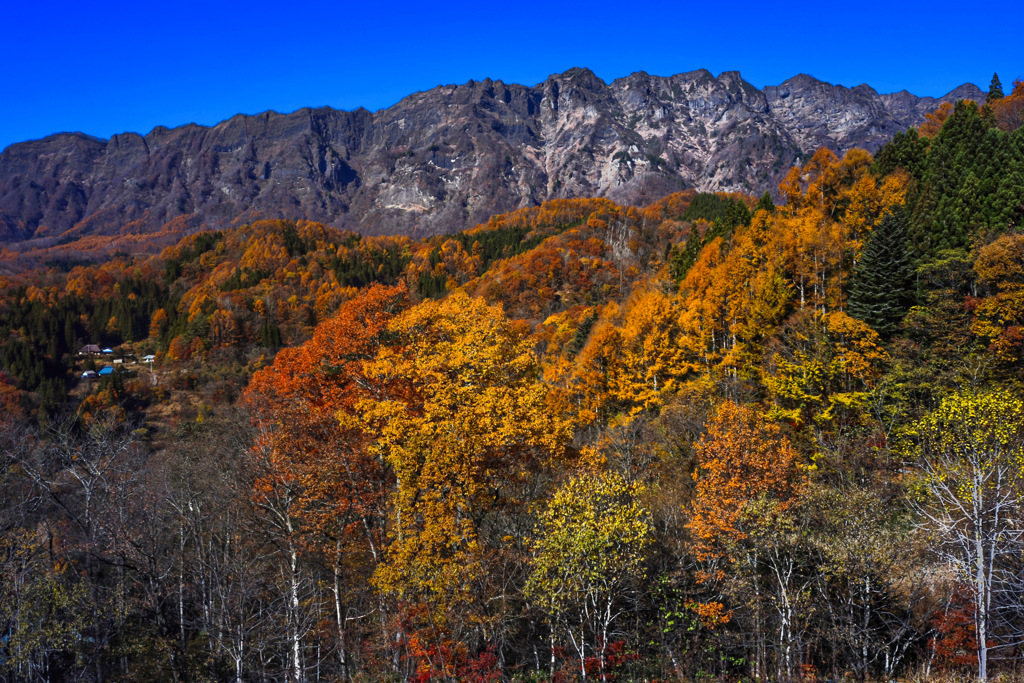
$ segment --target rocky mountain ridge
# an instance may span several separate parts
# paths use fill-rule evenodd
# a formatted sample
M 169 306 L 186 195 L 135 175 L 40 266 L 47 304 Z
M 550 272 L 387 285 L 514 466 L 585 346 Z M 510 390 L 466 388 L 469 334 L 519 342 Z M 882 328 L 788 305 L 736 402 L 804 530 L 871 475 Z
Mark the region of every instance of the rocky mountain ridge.
M 917 97 L 905 91 L 881 95 L 865 84 L 850 88 L 829 84 L 803 74 L 759 90 L 733 71 L 714 76 L 705 69 L 663 78 L 639 72 L 606 84 L 587 69 L 572 69 L 531 87 L 488 80 L 443 86 L 411 95 L 380 112 L 325 108 L 235 116 L 212 127 L 191 124 L 172 129 L 159 126 L 145 136 L 129 132 L 103 140 L 72 132 L 8 146 L 0 155 L 0 242 L 65 243 L 83 235 L 152 231 L 174 219 L 192 225 L 220 226 L 257 217 L 306 218 L 371 234 L 431 234 L 460 230 L 495 214 L 558 197 L 605 196 L 624 203 L 646 203 L 683 187 L 758 193 L 774 188 L 787 169 L 823 145 L 841 152 L 856 146 L 874 151 L 894 133 L 919 123 L 942 102 L 985 97 L 976 86 L 967 84 L 940 98 Z

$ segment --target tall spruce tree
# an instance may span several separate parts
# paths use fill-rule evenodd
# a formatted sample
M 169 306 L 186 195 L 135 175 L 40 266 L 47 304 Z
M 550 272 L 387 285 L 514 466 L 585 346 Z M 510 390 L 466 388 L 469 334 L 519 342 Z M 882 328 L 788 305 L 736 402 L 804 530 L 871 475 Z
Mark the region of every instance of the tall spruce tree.
M 917 129 L 911 127 L 908 131 L 896 133 L 890 142 L 883 146 L 875 156 L 872 170 L 879 175 L 887 175 L 899 168 L 903 168 L 910 173 L 913 178 L 920 182 L 925 172 L 930 139 L 919 135 Z
M 754 212 L 755 213 L 759 210 L 765 210 L 770 213 L 774 213 L 776 208 L 769 190 L 764 193 L 755 207 Z
M 913 301 L 914 274 L 906 242 L 907 233 L 903 217 L 897 212 L 885 216 L 868 238 L 854 273 L 854 282 L 849 296 L 847 310 L 851 316 L 866 323 L 884 338 L 892 337 Z
M 989 195 L 997 185 L 992 175 L 1005 172 L 995 162 L 1001 148 L 1007 146 L 999 138 L 1000 132 L 990 128 L 973 102 L 959 101 L 928 148 L 926 169 L 921 179 L 919 192 L 915 192 L 908 205 L 908 220 L 911 242 L 919 257 L 935 254 L 944 249 L 963 249 L 968 247 L 980 229 L 988 227 L 989 211 L 984 207 Z
M 986 104 L 1003 98 L 1004 96 L 1002 85 L 997 73 L 994 73 L 990 84 L 990 88 L 986 97 Z

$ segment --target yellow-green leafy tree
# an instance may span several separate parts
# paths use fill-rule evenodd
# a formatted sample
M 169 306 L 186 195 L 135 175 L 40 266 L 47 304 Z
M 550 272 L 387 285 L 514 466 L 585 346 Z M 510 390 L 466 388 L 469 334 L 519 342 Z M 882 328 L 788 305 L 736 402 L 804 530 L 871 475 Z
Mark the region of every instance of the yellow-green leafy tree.
M 808 423 L 826 424 L 844 415 L 856 421 L 865 407 L 870 390 L 881 371 L 881 364 L 887 357 L 877 335 L 869 326 L 839 311 L 823 314 L 809 308 L 796 313 L 771 341 L 766 351 L 764 383 L 775 404 L 771 415 L 802 425 Z
M 73 570 L 66 562 L 53 560 L 52 552 L 47 554 L 34 533 L 24 530 L 11 530 L 0 534 L 0 627 L 4 630 L 0 645 L 0 671 L 11 676 L 10 680 L 48 680 L 54 663 L 71 654 L 80 654 L 83 636 L 89 625 L 92 608 L 87 597 L 87 585 L 82 581 L 68 580 Z
M 614 473 L 576 475 L 556 491 L 547 508 L 541 515 L 534 547 L 533 569 L 525 588 L 526 595 L 546 614 L 551 628 L 552 647 L 551 662 L 554 670 L 556 638 L 561 635 L 577 655 L 580 675 L 585 681 L 593 672 L 606 679 L 608 645 L 615 638 L 614 623 L 628 605 L 627 596 L 643 574 L 645 551 L 654 539 L 651 517 L 641 503 L 646 489 L 638 482 L 631 483 Z M 591 671 L 587 660 L 595 661 L 597 671 Z

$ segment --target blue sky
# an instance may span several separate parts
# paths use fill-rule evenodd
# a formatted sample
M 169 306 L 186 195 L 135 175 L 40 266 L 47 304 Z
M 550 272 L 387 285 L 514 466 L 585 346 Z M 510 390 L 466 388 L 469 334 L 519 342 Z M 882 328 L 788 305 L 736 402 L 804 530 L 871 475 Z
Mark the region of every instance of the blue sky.
M 715 74 L 734 69 L 759 88 L 802 72 L 851 87 L 864 82 L 884 93 L 905 88 L 918 95 L 940 95 L 967 81 L 986 89 L 993 72 L 998 72 L 1007 90 L 1015 78 L 1024 78 L 1024 50 L 1013 33 L 1024 18 L 1024 2 L 915 3 L 912 9 L 893 2 L 824 3 L 602 2 L 359 2 L 204 2 L 146 3 L 62 1 L 40 2 L 6 1 L 0 50 L 0 80 L 5 101 L 0 109 L 0 147 L 60 131 L 80 131 L 101 137 L 124 131 L 147 132 L 157 125 L 213 124 L 234 114 L 327 105 L 343 109 L 388 107 L 411 92 L 487 77 L 532 85 L 574 66 L 586 66 L 607 81 L 639 70 L 663 76 L 705 67 Z

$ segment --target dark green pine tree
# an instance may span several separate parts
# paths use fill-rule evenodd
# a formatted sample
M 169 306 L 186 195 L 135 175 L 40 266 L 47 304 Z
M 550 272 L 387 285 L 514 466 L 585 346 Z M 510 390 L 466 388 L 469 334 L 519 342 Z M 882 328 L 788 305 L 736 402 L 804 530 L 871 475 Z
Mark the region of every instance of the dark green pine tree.
M 912 187 L 908 194 L 906 209 L 908 220 L 908 226 L 909 240 L 915 259 L 920 260 L 937 251 L 936 241 L 931 230 L 935 216 L 938 200 L 935 190 L 930 183 L 924 183 L 918 188 Z
M 259 331 L 260 342 L 263 347 L 276 349 L 282 347 L 282 340 L 280 328 L 267 319 L 262 325 Z
M 689 236 L 682 249 L 678 244 L 673 246 L 669 254 L 669 269 L 672 277 L 680 284 L 695 261 L 705 243 L 696 227 L 691 226 Z
M 765 191 L 755 207 L 754 212 L 755 213 L 760 210 L 765 210 L 773 214 L 776 208 L 771 195 L 769 191 Z
M 1024 215 L 1024 127 L 1012 133 L 1004 133 L 995 131 L 1001 135 L 1000 145 L 993 161 L 997 171 L 993 176 L 992 190 L 986 197 L 987 206 L 986 211 L 991 227 L 998 231 L 1021 226 Z
M 981 193 L 988 170 L 989 158 L 998 147 L 998 143 L 988 135 L 989 130 L 974 103 L 959 101 L 940 131 L 930 143 L 927 159 L 927 167 L 921 179 L 921 192 L 916 195 L 913 207 L 908 207 L 908 217 L 911 241 L 920 256 L 933 255 L 941 250 L 965 248 L 970 244 L 979 225 Z M 974 179 L 968 188 L 964 188 L 973 173 Z
M 910 128 L 906 133 L 900 132 L 896 133 L 890 142 L 883 146 L 874 157 L 873 171 L 877 174 L 883 176 L 893 172 L 899 168 L 903 168 L 909 172 L 914 179 L 920 182 L 925 171 L 930 140 L 926 137 L 921 137 L 916 128 Z
M 1004 96 L 1001 83 L 997 73 L 994 73 L 990 84 L 990 88 L 986 97 L 986 104 L 1003 98 Z
M 868 238 L 855 271 L 853 284 L 848 301 L 847 312 L 853 317 L 866 323 L 884 338 L 890 338 L 913 303 L 914 277 L 906 242 L 907 233 L 903 217 L 896 214 L 887 214 Z

